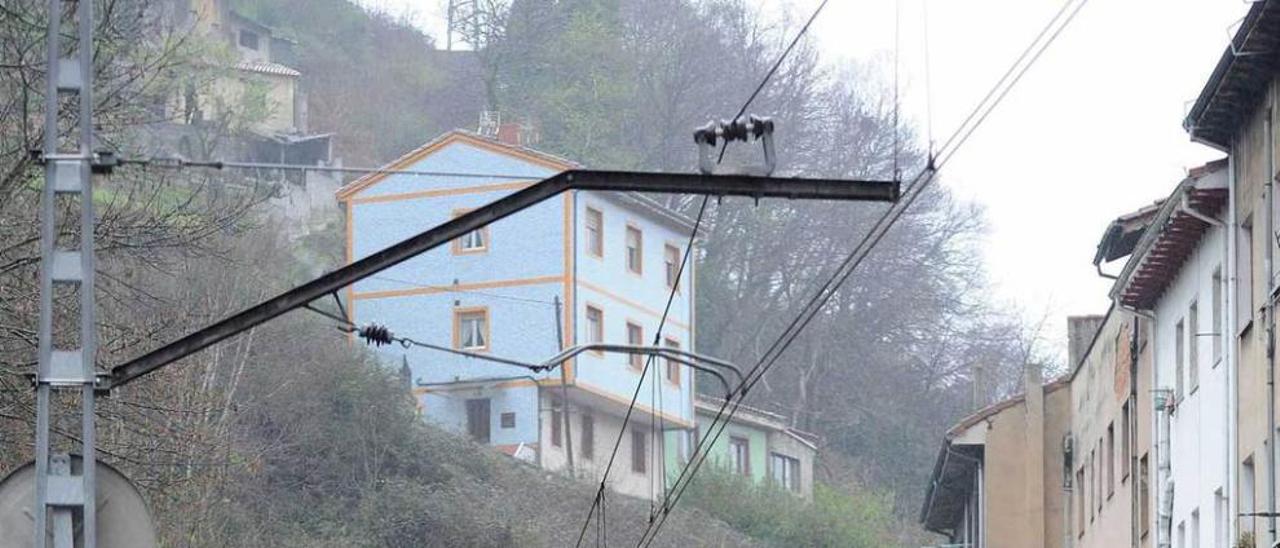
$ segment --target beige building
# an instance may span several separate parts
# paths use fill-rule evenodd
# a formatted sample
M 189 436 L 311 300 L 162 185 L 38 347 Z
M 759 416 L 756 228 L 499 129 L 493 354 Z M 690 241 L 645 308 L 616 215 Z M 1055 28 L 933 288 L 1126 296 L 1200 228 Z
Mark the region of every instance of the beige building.
M 1064 506 L 1065 537 L 1053 545 L 1082 547 L 1152 546 L 1150 481 L 1153 464 L 1148 450 L 1152 429 L 1150 374 L 1152 359 L 1149 338 L 1150 327 L 1145 319 L 1117 308 L 1113 308 L 1104 316 L 1069 318 L 1072 343 L 1069 350 L 1069 359 L 1075 366 L 1068 378 L 1070 405 L 1070 431 L 1060 447 L 1068 476 L 1062 479 L 1062 496 L 1070 503 Z
M 1076 547 L 1155 546 L 1150 524 L 1154 523 L 1151 479 L 1154 469 L 1151 455 L 1152 421 L 1150 321 L 1115 306 L 1104 315 L 1068 318 L 1070 374 L 1042 386 L 1038 368 L 1029 366 L 1022 395 L 991 405 L 962 420 L 947 432 L 930 481 L 920 519 L 925 529 L 945 535 L 949 544 L 968 547 Z M 1129 257 L 1158 210 L 1155 206 L 1118 218 L 1108 228 L 1099 246 L 1098 264 Z
M 969 547 L 1062 546 L 1064 500 L 1062 496 L 1063 461 L 1062 440 L 1068 428 L 1069 385 L 1064 380 L 1042 385 L 1039 368 L 1029 366 L 1025 380 L 1025 394 L 991 405 L 967 417 L 946 433 L 928 486 L 920 520 L 926 529 L 946 536 L 949 543 Z
M 1275 214 L 1278 201 L 1274 187 L 1277 172 L 1276 112 L 1279 101 L 1273 52 L 1280 37 L 1280 2 L 1269 0 L 1253 3 L 1183 123 L 1192 139 L 1228 153 L 1227 177 L 1229 182 L 1227 249 L 1228 317 L 1230 324 L 1224 345 L 1234 353 L 1236 372 L 1231 382 L 1235 397 L 1229 408 L 1235 413 L 1234 472 L 1234 508 L 1236 537 L 1255 535 L 1257 546 L 1272 546 L 1277 542 L 1276 519 L 1265 515 L 1277 512 L 1275 475 L 1276 417 L 1275 366 L 1274 349 L 1277 233 Z

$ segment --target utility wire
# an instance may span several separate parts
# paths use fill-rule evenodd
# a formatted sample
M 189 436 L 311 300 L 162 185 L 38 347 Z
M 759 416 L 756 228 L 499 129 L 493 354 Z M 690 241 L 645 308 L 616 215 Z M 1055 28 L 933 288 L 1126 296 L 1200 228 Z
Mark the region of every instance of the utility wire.
M 747 375 L 724 421 L 720 422 L 721 417 L 730 406 L 730 401 L 726 399 L 711 424 L 716 431 L 707 447 L 714 445 L 740 406 L 745 396 L 763 377 L 834 293 L 834 289 L 846 281 L 892 226 L 934 180 L 937 173 L 967 140 L 1073 19 L 1088 0 L 1068 0 L 969 115 L 961 126 L 949 138 L 936 159 L 931 157 L 929 164 L 915 178 L 909 187 L 906 200 L 900 206 L 892 206 L 877 221 L 870 232 L 859 243 L 827 282 L 788 327 Z M 707 452 L 699 453 L 708 437 L 704 437 L 699 443 L 690 464 L 686 466 L 672 487 L 674 498 L 664 503 L 662 516 L 652 531 L 646 530 L 637 546 L 652 543 L 667 517 L 683 495 L 694 475 L 707 458 Z
M 609 459 L 597 490 L 597 496 L 588 512 L 583 524 L 575 547 L 580 547 L 594 512 L 599 508 L 601 513 L 600 521 L 604 522 L 605 518 L 604 514 L 605 510 L 602 504 L 608 479 L 623 437 L 628 426 L 647 373 L 654 363 L 655 355 L 650 355 L 646 360 L 623 420 Z M 670 292 L 654 338 L 654 346 L 660 343 L 662 331 L 667 320 L 687 264 L 691 255 L 696 237 L 708 204 L 708 198 L 704 196 L 680 264 L 676 273 L 676 281 Z M 650 524 L 654 521 L 651 507 Z
M 784 50 L 743 104 L 733 118 L 734 123 L 741 118 L 766 86 L 830 0 L 822 0 L 796 35 Z M 601 506 L 601 521 L 604 520 L 601 497 L 627 425 L 643 383 L 644 373 L 648 371 L 654 360 L 654 356 L 650 356 L 646 363 L 624 418 L 623 426 L 620 431 L 598 489 L 597 496 L 585 519 L 575 548 L 580 546 L 593 513 L 597 507 Z M 661 343 L 660 336 L 686 265 L 689 259 L 698 230 L 709 202 L 709 196 L 703 196 L 694 226 L 677 272 L 677 282 L 669 294 L 667 304 L 655 335 L 655 346 Z M 722 163 L 728 144 L 726 139 L 717 160 L 717 164 Z M 651 510 L 647 530 L 653 527 L 655 520 L 651 499 Z M 664 520 L 667 513 L 664 502 Z M 664 491 L 664 501 L 668 495 Z
M 232 169 L 272 170 L 310 172 L 329 172 L 359 174 L 379 174 L 497 179 L 535 181 L 545 177 L 541 175 L 524 175 L 418 170 L 409 170 L 382 168 L 324 166 L 301 164 L 267 163 L 228 161 L 217 160 L 211 161 L 194 161 L 176 157 L 125 158 L 118 161 L 121 166 L 131 166 L 154 167 L 168 169 L 203 168 L 219 170 Z

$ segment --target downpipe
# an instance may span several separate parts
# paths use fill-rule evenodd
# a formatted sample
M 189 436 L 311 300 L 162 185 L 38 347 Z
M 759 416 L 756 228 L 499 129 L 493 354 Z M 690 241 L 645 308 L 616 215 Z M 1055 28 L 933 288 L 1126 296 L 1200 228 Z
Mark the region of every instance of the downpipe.
M 1172 517 L 1174 490 L 1174 481 L 1171 474 L 1170 443 L 1170 415 L 1172 395 L 1170 389 L 1159 389 L 1154 391 L 1155 412 L 1158 418 L 1158 435 L 1159 439 L 1157 447 L 1158 456 L 1157 477 L 1156 485 L 1159 490 L 1157 494 L 1158 505 L 1157 514 L 1157 548 L 1171 548 Z
M 1270 99 L 1272 106 L 1268 109 L 1265 126 L 1267 153 L 1268 176 L 1264 187 L 1265 229 L 1264 275 L 1266 276 L 1266 304 L 1264 315 L 1266 326 L 1267 396 L 1268 514 L 1268 524 L 1270 544 L 1275 545 L 1277 541 L 1276 528 L 1276 435 L 1275 360 L 1274 283 L 1274 208 L 1273 203 L 1275 164 L 1274 143 L 1274 127 L 1273 123 L 1275 95 L 1273 90 Z

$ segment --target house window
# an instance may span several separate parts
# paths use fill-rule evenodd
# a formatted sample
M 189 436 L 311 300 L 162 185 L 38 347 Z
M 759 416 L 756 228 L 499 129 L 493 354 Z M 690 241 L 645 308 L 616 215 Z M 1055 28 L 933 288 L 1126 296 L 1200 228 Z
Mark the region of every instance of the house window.
M 516 414 L 513 412 L 505 412 L 500 414 L 500 427 L 506 429 L 510 429 L 515 427 L 516 418 Z
M 1114 494 L 1115 482 L 1115 452 L 1114 454 L 1115 438 L 1114 423 L 1110 423 L 1107 428 L 1105 449 L 1106 461 L 1105 465 L 1106 469 L 1107 494 L 1108 498 Z
M 1223 296 L 1223 283 L 1221 267 L 1216 267 L 1212 276 L 1212 302 L 1211 309 L 1212 355 L 1213 362 L 1215 367 L 1221 361 L 1222 355 L 1222 324 Z
M 1199 377 L 1198 370 L 1199 366 L 1198 353 L 1199 342 L 1198 327 L 1198 303 L 1194 301 L 1189 305 L 1188 320 L 1188 362 L 1189 390 L 1194 393 L 1199 386 Z
M 603 215 L 601 211 L 591 208 L 587 208 L 585 224 L 586 230 L 586 249 L 589 254 L 596 257 L 603 257 Z
M 467 233 L 452 242 L 452 251 L 455 255 L 483 253 L 487 251 L 489 238 L 488 226 Z M 456 210 L 452 212 L 454 218 L 458 217 L 470 210 Z
M 1100 515 L 1103 506 L 1104 498 L 1103 492 L 1104 490 L 1104 483 L 1105 463 L 1099 461 L 1095 461 L 1096 466 L 1095 471 L 1095 480 L 1096 484 L 1095 497 L 1096 512 Z M 1103 440 L 1100 436 L 1096 451 L 1096 458 L 1100 459 L 1104 457 L 1103 448 Z
M 680 249 L 675 246 L 669 244 L 664 247 L 664 260 L 666 284 L 669 289 L 674 289 L 678 286 L 679 271 L 681 260 L 681 256 Z
M 1185 353 L 1186 338 L 1185 334 L 1184 321 L 1180 320 L 1176 323 L 1175 330 L 1175 346 L 1174 399 L 1175 403 L 1182 400 L 1184 393 L 1184 375 L 1186 352 Z
M 1097 487 L 1097 479 L 1098 475 L 1096 463 L 1096 449 L 1090 451 L 1088 462 L 1089 498 L 1090 504 L 1088 508 L 1091 524 L 1096 516 L 1095 503 L 1100 499 Z
M 643 331 L 642 327 L 629 321 L 626 326 L 627 334 L 627 341 L 629 345 L 638 346 L 643 345 Z M 644 364 L 644 355 L 640 354 L 628 354 L 628 360 L 629 366 L 634 369 L 641 369 Z
M 665 373 L 667 381 L 677 385 L 680 385 L 680 363 L 674 360 L 668 359 L 665 363 Z M 665 346 L 672 349 L 678 350 L 680 346 L 679 342 L 671 338 L 665 338 Z
M 587 332 L 588 343 L 599 343 L 603 342 L 603 312 L 599 309 L 592 306 L 586 306 Z
M 685 463 L 690 461 L 692 450 L 697 445 L 697 430 L 695 429 L 684 430 L 680 431 L 679 438 L 678 451 L 677 455 L 680 462 Z
M 1243 462 L 1240 483 L 1239 513 L 1244 518 L 1240 525 L 1241 532 L 1253 532 L 1255 528 L 1255 516 L 1249 515 L 1254 513 L 1256 508 L 1255 491 L 1255 470 L 1253 458 L 1251 454 Z
M 1130 405 L 1127 400 L 1122 406 L 1121 415 L 1121 436 L 1120 440 L 1121 448 L 1121 460 L 1120 464 L 1121 474 L 1121 483 L 1123 484 L 1130 474 L 1131 445 L 1130 432 Z
M 738 437 L 731 437 L 729 442 L 730 462 L 733 472 L 740 475 L 750 475 L 750 466 L 749 439 Z
M 594 454 L 594 418 L 592 413 L 587 409 L 583 409 L 581 417 L 581 439 L 580 437 L 581 446 L 580 453 L 582 458 L 588 460 L 592 459 Z
M 631 226 L 627 226 L 626 231 L 626 262 L 627 268 L 631 273 L 642 274 L 643 264 L 642 256 L 643 250 L 643 237 L 642 232 L 638 228 Z
M 257 33 L 250 31 L 241 29 L 238 33 L 238 37 L 239 45 L 248 49 L 255 50 L 255 51 L 259 49 L 259 36 Z
M 1084 536 L 1084 515 L 1088 512 L 1086 504 L 1089 502 L 1084 500 L 1084 466 L 1080 466 L 1080 469 L 1075 471 L 1075 527 L 1076 531 L 1080 536 Z
M 472 351 L 485 350 L 489 348 L 489 333 L 488 310 L 483 308 L 455 310 L 454 321 L 455 341 L 455 348 Z
M 636 429 L 632 429 L 631 444 L 631 461 L 632 471 L 641 474 L 646 473 L 647 469 L 648 443 L 647 432 Z
M 1236 286 L 1236 299 L 1238 315 L 1236 327 L 1242 331 L 1249 326 L 1252 319 L 1254 309 L 1253 296 L 1254 262 L 1254 255 L 1252 242 L 1253 232 L 1252 220 L 1250 216 L 1241 223 L 1238 233 L 1236 255 L 1237 259 Z
M 1140 502 L 1139 506 L 1140 520 L 1140 528 L 1143 536 L 1147 535 L 1149 530 L 1150 504 L 1149 466 L 1148 455 L 1144 454 L 1139 460 L 1138 480 L 1139 484 L 1139 494 Z
M 475 440 L 482 443 L 488 443 L 490 440 L 490 400 L 487 398 L 471 399 L 466 400 L 467 424 L 467 430 L 469 435 Z
M 777 453 L 771 453 L 770 460 L 770 471 L 772 479 L 777 485 L 790 491 L 796 492 L 800 492 L 800 463 L 798 459 L 785 455 Z
M 561 403 L 557 400 L 552 401 L 550 432 L 551 438 L 551 444 L 556 447 L 561 447 L 563 444 L 563 417 L 561 407 Z

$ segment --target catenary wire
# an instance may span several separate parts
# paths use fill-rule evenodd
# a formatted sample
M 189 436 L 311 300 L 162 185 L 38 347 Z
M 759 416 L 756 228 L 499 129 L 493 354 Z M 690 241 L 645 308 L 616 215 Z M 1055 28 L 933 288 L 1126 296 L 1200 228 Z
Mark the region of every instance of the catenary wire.
M 174 157 L 151 157 L 149 158 L 131 158 L 118 160 L 121 166 L 134 166 L 170 169 L 202 168 L 219 170 L 232 169 L 242 169 L 313 172 L 327 172 L 357 174 L 374 174 L 403 175 L 518 180 L 532 182 L 541 179 L 544 175 L 526 175 L 420 170 L 359 167 L 325 166 L 298 164 L 246 162 L 216 160 L 210 161 L 195 161 Z
M 822 0 L 796 35 L 780 55 L 734 116 L 733 121 L 739 120 L 766 86 L 830 0 Z M 654 356 L 649 356 L 628 408 L 615 445 L 599 487 L 598 494 L 605 488 L 608 475 L 612 467 L 624 432 L 642 386 L 644 375 L 652 364 Z M 699 212 L 687 246 L 677 273 L 677 282 L 680 278 L 691 253 L 695 237 L 709 201 L 709 196 L 703 196 L 699 208 Z M 678 287 L 678 283 L 672 289 L 655 337 L 655 345 L 660 343 L 660 335 Z M 576 546 L 580 546 L 593 513 L 600 504 L 599 495 L 592 505 L 583 524 Z M 722 147 L 717 160 L 717 164 L 723 161 L 728 141 Z M 651 510 L 649 520 L 649 528 L 655 523 L 651 500 Z M 664 491 L 664 500 L 667 495 Z
M 604 521 L 603 493 L 606 488 L 608 478 L 616 458 L 617 453 L 634 409 L 643 384 L 645 375 L 653 364 L 655 356 L 651 355 L 646 359 L 622 422 L 620 429 L 597 490 L 597 496 L 588 512 L 575 545 L 580 546 L 585 536 L 586 530 L 596 509 L 599 508 L 601 512 L 600 521 Z M 676 282 L 669 292 L 667 302 L 655 333 L 654 345 L 659 344 L 663 328 L 667 320 L 684 271 L 692 252 L 694 243 L 708 204 L 708 199 L 704 195 L 679 266 L 676 273 Z M 653 521 L 651 510 L 650 524 Z
M 716 431 L 709 446 L 714 445 L 741 404 L 742 399 L 767 372 L 832 295 L 831 286 L 839 287 L 851 275 L 897 220 L 934 179 L 938 171 L 955 153 L 1066 27 L 1088 0 L 1068 0 L 992 89 L 969 115 L 964 123 L 949 137 L 938 158 L 931 158 L 930 163 L 913 181 L 907 192 L 908 196 L 901 207 L 892 207 L 885 212 L 868 234 L 854 249 L 829 280 L 775 342 L 748 375 L 741 387 L 724 422 L 719 421 L 730 403 L 727 398 L 711 423 Z M 672 486 L 675 498 L 664 502 L 662 516 L 652 531 L 646 530 L 637 546 L 651 543 L 687 488 L 692 478 L 706 458 L 706 453 L 699 454 L 705 437 L 695 450 L 694 457 Z

